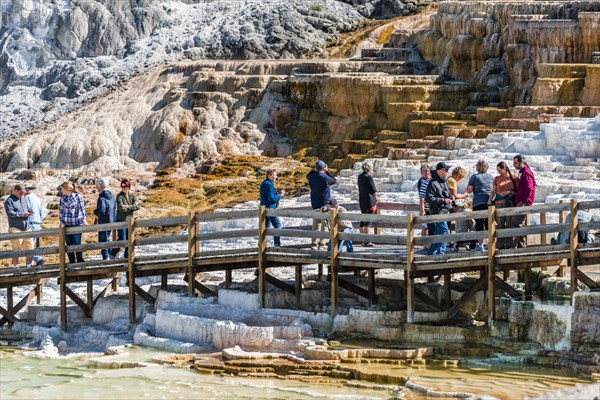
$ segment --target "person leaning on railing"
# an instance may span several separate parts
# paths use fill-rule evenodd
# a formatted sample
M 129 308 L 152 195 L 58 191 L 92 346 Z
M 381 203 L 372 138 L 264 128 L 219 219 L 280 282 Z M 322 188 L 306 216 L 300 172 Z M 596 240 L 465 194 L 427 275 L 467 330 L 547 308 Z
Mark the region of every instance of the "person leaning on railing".
M 362 214 L 372 214 L 376 212 L 378 199 L 375 184 L 372 175 L 373 167 L 371 163 L 366 162 L 362 164 L 362 172 L 358 177 L 357 181 L 359 194 L 359 206 Z M 359 228 L 360 233 L 369 234 L 370 221 L 361 221 Z M 366 247 L 372 247 L 375 245 L 371 242 L 366 241 L 361 244 Z
M 430 211 L 432 215 L 443 214 L 449 214 L 454 199 L 450 194 L 446 177 L 447 177 L 450 166 L 444 162 L 439 162 L 436 166 L 436 171 L 432 171 L 432 178 L 428 185 L 426 193 L 426 200 L 429 205 Z M 448 223 L 447 221 L 432 223 L 434 232 L 429 235 L 445 235 L 449 234 Z M 441 255 L 445 254 L 446 248 L 446 242 L 432 243 L 427 254 L 432 255 Z
M 140 209 L 139 203 L 135 195 L 130 192 L 131 186 L 131 182 L 127 179 L 123 179 L 120 184 L 121 191 L 116 198 L 117 209 L 116 220 L 118 222 L 123 222 L 128 220 L 133 217 L 134 212 Z M 117 241 L 128 240 L 128 228 L 122 228 L 117 230 Z M 121 248 L 112 248 L 112 255 L 115 259 Z M 124 257 L 128 259 L 128 248 L 126 245 L 124 252 Z
M 517 207 L 531 206 L 534 202 L 536 185 L 535 178 L 533 173 L 525 161 L 525 159 L 522 155 L 518 155 L 513 158 L 513 165 L 519 172 L 519 176 L 515 198 L 515 203 Z M 525 214 L 511 216 L 508 224 L 510 228 L 521 228 L 525 226 L 527 215 Z M 513 238 L 512 248 L 524 248 L 526 244 L 524 236 L 518 236 Z
M 87 225 L 86 219 L 86 215 L 83 196 L 79 193 L 75 184 L 66 180 L 60 187 L 61 194 L 59 206 L 59 226 L 68 228 L 78 226 Z M 81 244 L 82 232 L 75 234 L 66 234 L 65 239 L 67 246 Z M 75 253 L 71 252 L 67 253 L 70 263 L 80 262 L 84 262 L 83 253 L 79 251 Z
M 493 186 L 493 179 L 492 175 L 488 174 L 489 164 L 486 160 L 479 160 L 476 165 L 477 174 L 471 176 L 470 180 L 469 180 L 466 193 L 469 194 L 473 193 L 473 211 L 488 210 L 488 202 Z M 476 231 L 484 231 L 488 229 L 488 218 L 479 218 L 475 220 L 475 227 Z M 483 239 L 479 239 L 475 251 L 484 251 Z
M 344 220 L 342 214 L 347 213 L 347 211 L 344 207 L 340 206 L 335 198 L 330 198 L 327 202 L 325 206 L 320 210 L 323 212 L 327 212 L 331 209 L 336 209 L 339 215 L 338 218 L 338 230 L 345 233 L 353 233 L 354 229 L 352 224 L 350 221 Z M 352 240 L 338 240 L 338 252 L 341 254 L 344 243 L 348 252 L 354 252 L 353 247 Z M 331 242 L 329 241 L 327 249 L 329 251 L 331 251 Z
M 114 223 L 116 220 L 116 200 L 112 193 L 108 188 L 108 178 L 100 178 L 96 180 L 96 188 L 99 194 L 96 208 L 94 212 L 98 219 L 98 224 Z M 98 231 L 98 242 L 101 243 L 110 241 L 110 236 L 112 231 L 108 230 L 109 231 Z M 116 258 L 111 254 L 113 253 L 112 249 L 103 248 L 101 251 L 102 259 L 104 260 Z
M 420 169 L 422 174 L 421 178 L 417 182 L 417 190 L 419 198 L 419 215 L 421 216 L 430 215 L 429 205 L 426 201 L 426 193 L 427 187 L 431 179 L 431 172 L 432 166 L 428 164 L 423 164 Z M 431 233 L 433 235 L 433 224 L 421 224 L 421 236 L 424 237 Z M 422 248 L 425 250 L 428 250 L 430 246 L 426 245 Z
M 498 174 L 494 179 L 493 184 L 493 188 L 488 200 L 488 205 L 493 205 L 498 208 L 515 207 L 515 196 L 517 188 L 517 175 L 511 173 L 508 165 L 504 162 L 499 162 L 496 167 Z M 507 249 L 512 248 L 512 238 L 497 238 L 497 249 Z M 497 229 L 506 229 L 508 226 L 509 217 L 498 216 L 496 217 Z
M 285 190 L 282 189 L 279 194 L 278 194 L 274 184 L 277 179 L 277 173 L 275 169 L 268 169 L 266 172 L 266 178 L 261 184 L 259 189 L 260 201 L 260 205 L 270 209 L 274 209 L 279 207 L 279 203 L 285 194 Z M 267 230 L 271 225 L 276 229 L 280 229 L 282 225 L 282 221 L 280 217 L 276 216 L 266 216 L 266 226 Z M 274 246 L 279 247 L 281 246 L 281 241 L 280 236 L 274 236 Z
M 336 178 L 328 171 L 328 167 L 322 160 L 318 160 L 313 170 L 307 174 L 307 179 L 310 189 L 311 206 L 315 211 L 319 211 L 331 197 L 331 193 L 330 186 L 336 183 Z M 328 220 L 314 218 L 312 227 L 313 231 L 329 231 L 329 225 Z M 327 239 L 319 238 L 313 238 L 312 243 L 311 250 L 326 250 L 327 246 Z
M 37 231 L 41 230 L 42 221 L 44 217 L 44 213 L 42 203 L 40 198 L 35 194 L 36 187 L 32 186 L 28 186 L 25 188 L 26 192 L 26 200 L 28 204 L 28 209 L 32 212 L 28 219 L 29 226 L 29 230 L 33 231 Z M 44 263 L 44 258 L 38 255 L 33 255 L 33 262 L 38 266 L 42 266 Z M 39 238 L 34 239 L 34 248 L 39 247 Z
M 27 232 L 28 228 L 28 218 L 32 213 L 28 206 L 25 196 L 25 190 L 21 184 L 16 184 L 13 188 L 12 194 L 4 201 L 4 206 L 8 221 L 9 233 Z M 31 238 L 11 239 L 12 251 L 18 251 L 29 250 L 33 249 L 33 242 Z M 26 256 L 26 267 L 32 267 L 32 256 Z M 18 257 L 12 257 L 13 268 L 18 268 Z

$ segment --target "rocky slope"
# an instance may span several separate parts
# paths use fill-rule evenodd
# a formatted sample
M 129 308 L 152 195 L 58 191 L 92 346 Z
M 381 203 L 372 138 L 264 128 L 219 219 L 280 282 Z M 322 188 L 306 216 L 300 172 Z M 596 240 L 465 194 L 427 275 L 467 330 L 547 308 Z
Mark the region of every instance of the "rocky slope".
M 36 125 L 42 120 L 49 121 L 129 77 L 142 73 L 156 65 L 185 58 L 192 59 L 221 58 L 252 59 L 295 58 L 314 53 L 339 33 L 351 30 L 364 18 L 355 7 L 336 0 L 303 1 L 299 0 L 247 0 L 236 2 L 217 0 L 173 1 L 168 2 L 157 0 L 107 2 L 103 1 L 74 2 L 67 0 L 50 3 L 40 0 L 11 0 L 1 2 L 0 49 L 0 116 L 0 138 L 7 138 Z

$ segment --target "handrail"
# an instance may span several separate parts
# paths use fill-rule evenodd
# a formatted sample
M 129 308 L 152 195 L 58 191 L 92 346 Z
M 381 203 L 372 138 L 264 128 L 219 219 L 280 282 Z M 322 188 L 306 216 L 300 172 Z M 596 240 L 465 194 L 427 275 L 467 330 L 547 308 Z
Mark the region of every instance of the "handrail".
M 106 231 L 119 229 L 123 229 L 127 227 L 127 222 L 119 222 L 103 224 L 84 225 L 80 226 L 66 227 L 66 234 L 71 234 L 84 233 Z
M 330 220 L 330 213 L 312 210 L 286 209 L 278 208 L 276 209 L 266 209 L 266 216 L 269 217 L 273 216 L 295 218 L 300 218 L 317 219 Z
M 486 218 L 488 214 L 487 215 L 487 210 L 482 210 L 480 211 L 474 211 L 457 213 L 435 214 L 436 215 L 419 216 L 415 217 L 415 223 L 429 223 L 446 222 L 476 219 Z
M 135 297 L 137 293 L 148 302 L 153 298 L 135 283 L 136 276 L 162 275 L 161 285 L 166 285 L 167 274 L 187 272 L 189 295 L 208 290 L 195 280 L 196 272 L 226 270 L 226 282 L 231 282 L 231 270 L 258 267 L 258 282 L 261 305 L 265 305 L 266 284 L 273 282 L 267 269 L 276 266 L 312 264 L 328 264 L 331 277 L 332 314 L 336 311 L 338 285 L 345 287 L 337 278 L 338 268 L 363 269 L 390 268 L 404 270 L 406 276 L 408 320 L 414 318 L 414 278 L 443 274 L 447 276 L 456 271 L 481 271 L 479 283 L 468 290 L 475 291 L 488 280 L 488 305 L 493 309 L 494 281 L 498 279 L 496 272 L 547 265 L 558 260 L 568 259 L 572 278 L 572 290 L 576 290 L 578 280 L 591 287 L 597 287 L 594 281 L 578 270 L 578 265 L 590 265 L 598 262 L 600 245 L 577 244 L 577 230 L 600 229 L 600 222 L 578 222 L 577 211 L 583 208 L 600 208 L 600 201 L 580 202 L 573 200 L 569 203 L 546 204 L 506 209 L 491 207 L 487 210 L 426 216 L 414 216 L 414 205 L 381 206 L 379 210 L 405 211 L 405 215 L 362 214 L 355 212 L 338 213 L 335 208 L 323 213 L 306 208 L 242 210 L 209 214 L 189 212 L 187 216 L 179 216 L 141 220 L 134 218 L 126 222 L 13 233 L 0 235 L 0 242 L 15 239 L 45 237 L 58 238 L 58 245 L 29 250 L 0 252 L 0 259 L 38 255 L 58 254 L 59 261 L 50 268 L 7 269 L 0 274 L 2 285 L 31 284 L 32 280 L 60 277 L 61 303 L 61 321 L 65 330 L 67 317 L 66 294 L 77 303 L 66 285 L 70 282 L 88 280 L 90 289 L 92 280 L 109 277 L 114 279 L 117 273 L 127 272 L 130 295 L 130 321 L 135 321 Z M 489 230 L 420 237 L 417 232 L 420 224 L 468 220 L 486 217 L 490 221 Z M 422 255 L 415 247 L 439 242 L 480 240 L 488 238 L 488 251 L 451 253 L 437 256 Z M 129 258 L 116 260 L 92 260 L 81 263 L 67 264 L 66 253 L 123 247 L 129 250 Z M 116 230 L 127 227 L 129 233 L 128 240 L 66 245 L 66 235 Z M 330 231 L 313 231 L 310 225 L 290 226 L 278 229 L 266 228 L 268 217 L 330 220 Z M 540 213 L 540 225 L 497 229 L 493 221 L 498 217 Z M 348 240 L 390 245 L 398 247 L 359 253 L 339 253 L 337 243 Z M 529 243 L 527 248 L 504 250 L 495 248 L 499 238 L 540 235 L 542 245 Z M 204 232 L 200 228 L 206 222 L 252 219 L 251 228 Z M 375 222 L 381 230 L 375 234 L 344 232 L 340 222 Z M 177 247 L 177 253 L 148 255 L 137 255 L 140 245 L 185 244 Z M 269 235 L 305 239 L 306 250 L 298 245 L 271 248 Z M 565 232 L 569 234 L 569 245 L 547 245 L 547 233 Z M 214 240 L 248 238 L 254 238 L 239 244 L 225 243 L 216 250 L 202 244 Z M 329 251 L 308 249 L 310 239 L 324 239 L 333 245 Z M 546 213 L 559 212 L 562 223 L 546 224 Z M 138 229 L 180 225 L 182 234 L 174 234 L 172 230 Z M 369 275 L 370 295 L 374 293 L 374 275 Z M 159 232 L 152 237 L 141 237 L 141 232 Z M 564 223 L 567 213 L 572 217 L 570 223 Z M 88 313 L 92 307 L 88 296 Z M 406 227 L 405 233 L 397 228 Z
M 147 219 L 143 220 L 137 219 L 135 222 L 135 228 L 145 227 L 166 226 L 183 225 L 187 225 L 188 221 L 188 216 L 177 216 L 175 217 L 170 217 Z
M 246 210 L 219 212 L 217 213 L 205 214 L 197 212 L 195 214 L 195 222 L 209 222 L 222 220 L 241 219 L 253 219 L 258 217 L 255 208 L 250 210 Z
M 600 200 L 592 200 L 590 201 L 584 201 L 578 202 L 578 208 L 579 210 L 590 209 L 596 209 L 600 208 Z
M 31 238 L 45 237 L 50 236 L 54 236 L 58 235 L 58 231 L 57 227 L 52 229 L 44 229 L 36 231 L 28 231 L 12 233 L 0 233 L 0 241 L 7 241 L 16 239 Z
M 516 207 L 496 208 L 496 214 L 501 217 L 512 216 L 527 214 L 535 214 L 543 212 L 557 212 L 566 211 L 570 209 L 570 203 L 558 203 L 554 204 L 545 204 L 535 205 L 523 207 Z

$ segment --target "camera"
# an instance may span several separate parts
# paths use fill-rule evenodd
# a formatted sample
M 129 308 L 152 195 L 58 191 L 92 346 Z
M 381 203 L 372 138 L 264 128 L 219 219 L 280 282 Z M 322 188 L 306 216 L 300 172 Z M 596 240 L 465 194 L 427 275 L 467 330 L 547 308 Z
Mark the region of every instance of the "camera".
M 330 208 L 328 207 L 330 206 L 325 205 L 321 207 L 320 210 L 322 212 L 328 212 Z

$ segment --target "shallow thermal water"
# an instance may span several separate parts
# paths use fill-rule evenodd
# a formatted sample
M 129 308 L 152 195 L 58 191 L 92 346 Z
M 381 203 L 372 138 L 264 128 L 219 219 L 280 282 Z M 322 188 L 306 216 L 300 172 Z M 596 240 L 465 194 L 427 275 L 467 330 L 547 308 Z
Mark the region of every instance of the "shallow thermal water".
M 22 351 L 7 347 L 0 347 L 0 399 L 7 399 L 141 399 L 207 399 L 212 398 L 261 399 L 313 399 L 317 398 L 344 399 L 384 399 L 395 398 L 397 394 L 394 390 L 350 387 L 339 384 L 314 384 L 292 380 L 247 378 L 231 376 L 204 375 L 193 371 L 154 363 L 151 359 L 166 353 L 144 348 L 129 348 L 125 360 L 147 362 L 152 365 L 146 367 L 113 369 L 89 367 L 89 356 L 54 359 L 38 359 L 24 356 Z M 369 372 L 384 373 L 395 376 L 412 376 L 414 383 L 441 392 L 467 392 L 480 395 L 484 394 L 503 399 L 516 399 L 587 382 L 567 375 L 564 371 L 515 368 L 484 367 L 466 368 L 410 368 L 392 365 L 372 364 L 354 365 L 350 363 L 349 367 Z M 417 393 L 405 392 L 404 398 L 415 400 L 426 398 Z

